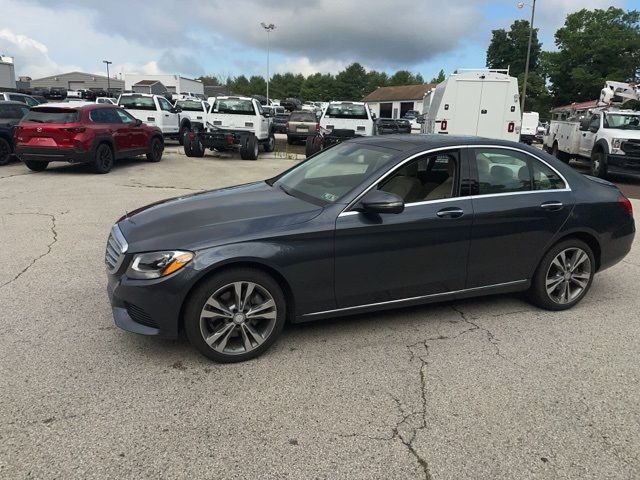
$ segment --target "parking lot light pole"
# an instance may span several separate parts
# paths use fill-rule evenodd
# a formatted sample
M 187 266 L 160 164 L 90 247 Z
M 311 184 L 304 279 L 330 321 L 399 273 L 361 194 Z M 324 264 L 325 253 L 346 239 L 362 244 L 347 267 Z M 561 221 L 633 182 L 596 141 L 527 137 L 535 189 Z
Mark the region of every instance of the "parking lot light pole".
M 523 86 L 522 90 L 521 107 L 521 114 L 523 114 L 525 109 L 526 92 L 527 88 L 528 77 L 530 56 L 531 46 L 532 42 L 532 38 L 534 27 L 534 21 L 536 0 L 533 0 L 533 4 L 526 4 L 523 2 L 518 3 L 518 8 L 521 9 L 526 5 L 531 7 L 532 11 L 531 15 L 530 28 L 527 51 Z
M 113 63 L 112 61 L 104 60 L 102 62 L 106 64 L 107 76 L 107 90 L 108 94 L 110 90 L 110 84 L 109 69 L 109 65 Z
M 266 102 L 269 106 L 269 76 L 270 78 L 269 69 L 270 43 L 270 33 L 277 27 L 273 23 L 269 23 L 261 22 L 261 26 L 266 30 L 267 34 L 267 67 L 266 90 L 266 97 L 267 101 Z

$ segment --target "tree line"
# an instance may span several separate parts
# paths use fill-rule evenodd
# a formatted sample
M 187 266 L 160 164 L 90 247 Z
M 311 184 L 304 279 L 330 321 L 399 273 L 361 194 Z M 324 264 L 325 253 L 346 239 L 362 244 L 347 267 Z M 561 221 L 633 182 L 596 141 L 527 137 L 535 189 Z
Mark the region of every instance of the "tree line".
M 360 64 L 356 62 L 334 75 L 330 73 L 316 73 L 306 77 L 301 74 L 287 73 L 273 75 L 269 83 L 269 94 L 271 98 L 283 99 L 289 97 L 299 98 L 304 101 L 359 100 L 380 87 L 419 84 L 425 83 L 421 74 L 404 70 L 400 70 L 391 75 L 384 72 L 373 70 L 368 71 Z M 248 78 L 244 75 L 222 79 L 212 75 L 198 77 L 206 85 L 225 85 L 231 92 L 242 95 L 265 95 L 266 89 L 266 80 L 261 76 L 254 75 Z M 444 80 L 445 74 L 442 69 L 437 76 L 433 78 L 430 82 L 439 82 Z
M 563 25 L 555 34 L 555 51 L 543 51 L 542 44 L 538 39 L 538 29 L 534 29 L 533 33 L 525 110 L 537 111 L 546 119 L 551 107 L 597 99 L 606 80 L 640 83 L 640 12 L 636 10 L 625 11 L 619 8 L 611 7 L 607 9 L 581 10 L 568 15 Z M 515 20 L 509 30 L 501 29 L 493 30 L 487 53 L 486 65 L 490 68 L 509 68 L 511 75 L 518 77 L 519 85 L 523 83 L 530 24 L 527 20 Z

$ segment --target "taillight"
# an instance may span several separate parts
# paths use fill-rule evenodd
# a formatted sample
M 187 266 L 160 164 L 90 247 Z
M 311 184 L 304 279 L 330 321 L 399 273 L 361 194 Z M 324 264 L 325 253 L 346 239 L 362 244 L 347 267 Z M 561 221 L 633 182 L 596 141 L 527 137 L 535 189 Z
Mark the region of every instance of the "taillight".
M 285 125 L 285 127 L 288 131 L 289 127 L 289 122 L 286 122 Z
M 508 133 L 513 133 L 515 130 L 515 124 L 514 122 L 510 122 L 508 123 L 508 127 L 507 129 Z
M 442 131 L 446 130 L 448 125 L 446 120 L 442 120 L 440 123 L 440 128 Z
M 628 198 L 621 194 L 618 198 L 618 204 L 631 216 L 633 216 L 633 209 L 632 204 Z
M 62 131 L 76 133 L 81 133 L 86 131 L 86 127 L 64 127 L 59 129 Z

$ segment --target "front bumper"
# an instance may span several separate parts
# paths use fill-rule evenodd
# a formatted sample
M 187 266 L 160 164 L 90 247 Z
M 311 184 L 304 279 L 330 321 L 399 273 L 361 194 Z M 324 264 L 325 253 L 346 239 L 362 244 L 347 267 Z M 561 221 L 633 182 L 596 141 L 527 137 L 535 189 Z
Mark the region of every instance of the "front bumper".
M 62 161 L 72 163 L 85 163 L 93 160 L 93 156 L 91 151 L 82 151 L 71 149 L 67 149 L 52 147 L 34 147 L 16 146 L 15 155 L 22 161 L 39 161 L 43 162 Z
M 609 154 L 607 157 L 607 163 L 609 171 L 616 172 L 640 174 L 640 156 L 623 155 Z

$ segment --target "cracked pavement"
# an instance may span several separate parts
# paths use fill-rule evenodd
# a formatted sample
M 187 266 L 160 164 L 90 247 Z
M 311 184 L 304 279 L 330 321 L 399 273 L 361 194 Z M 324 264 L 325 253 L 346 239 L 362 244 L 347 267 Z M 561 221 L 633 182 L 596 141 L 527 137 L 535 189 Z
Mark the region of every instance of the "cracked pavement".
M 106 295 L 103 251 L 111 224 L 125 212 L 159 199 L 269 177 L 295 163 L 288 159 L 262 159 L 254 162 L 208 157 L 192 159 L 178 153 L 178 147 L 168 147 L 163 161 L 155 165 L 141 160 L 121 161 L 109 175 L 94 175 L 85 167 L 57 166 L 33 175 L 18 163 L 0 168 L 0 228 L 2 243 L 0 278 L 0 353 L 0 479 L 97 479 L 112 478 L 237 479 L 640 479 L 640 299 L 638 292 L 640 249 L 637 242 L 625 261 L 597 276 L 589 296 L 573 310 L 555 313 L 535 309 L 518 295 L 496 296 L 356 316 L 286 328 L 280 340 L 264 356 L 243 364 L 217 365 L 201 357 L 183 340 L 172 341 L 136 336 L 115 328 Z M 640 201 L 633 201 L 636 212 L 640 212 Z

